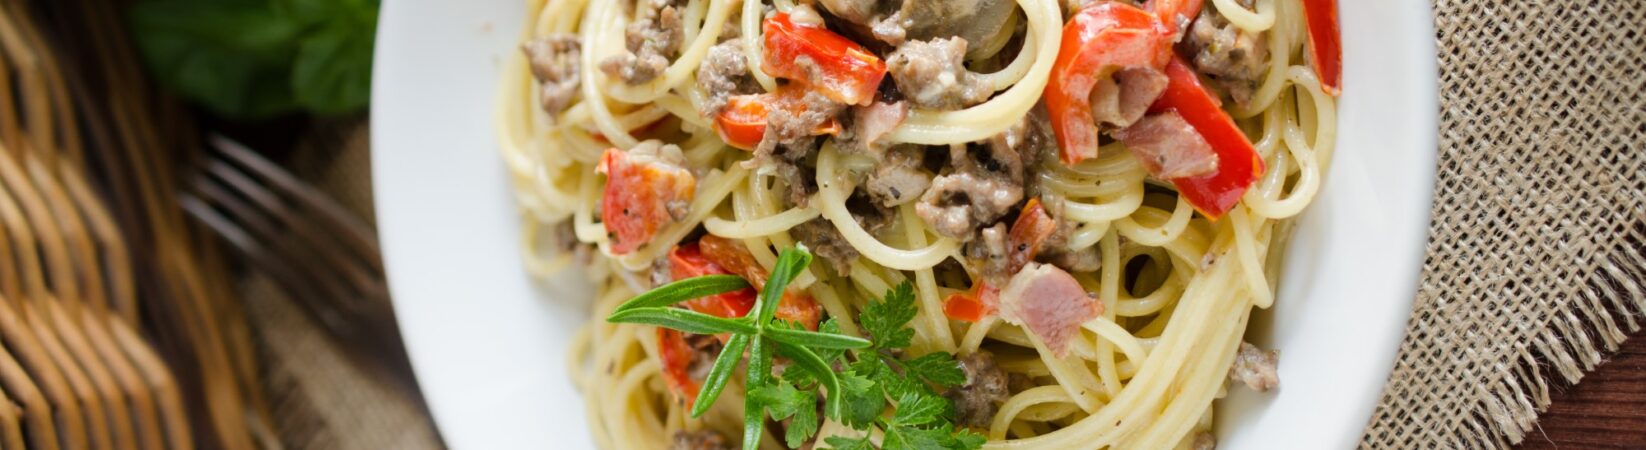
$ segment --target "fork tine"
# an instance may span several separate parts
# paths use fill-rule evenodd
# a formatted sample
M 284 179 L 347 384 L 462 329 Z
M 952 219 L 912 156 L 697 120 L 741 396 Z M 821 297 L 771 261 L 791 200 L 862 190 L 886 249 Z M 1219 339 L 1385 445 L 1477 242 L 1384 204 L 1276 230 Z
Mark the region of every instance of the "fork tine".
M 223 236 L 262 268 L 277 271 L 276 281 L 308 309 L 317 314 L 337 317 L 340 323 L 321 322 L 347 349 L 388 373 L 397 387 L 415 396 L 419 394 L 400 340 L 400 333 L 378 271 L 371 271 L 363 259 L 351 257 L 335 240 L 325 238 L 339 230 L 320 230 L 328 223 L 319 219 L 323 212 L 296 207 L 278 192 L 215 155 L 208 158 L 193 184 L 197 197 L 190 197 L 185 209 L 221 233 L 226 229 L 235 236 Z
M 338 246 L 328 233 L 316 228 L 323 225 L 312 218 L 313 214 L 307 214 L 285 201 L 277 192 L 273 192 L 243 172 L 213 156 L 207 163 L 206 171 L 215 179 L 223 182 L 238 194 L 249 199 L 269 213 L 266 219 L 285 233 L 268 233 L 269 241 L 289 244 L 280 246 L 291 251 L 301 248 L 304 254 L 294 256 L 295 262 L 323 260 L 331 270 L 323 270 L 311 264 L 301 264 L 300 268 L 309 268 L 315 278 L 322 278 L 329 288 L 336 288 L 334 298 L 352 308 L 367 307 L 373 298 L 362 298 L 371 294 L 370 286 L 375 281 L 370 270 Z M 296 245 L 305 242 L 310 245 Z
M 233 213 L 256 221 L 255 234 L 261 235 L 275 253 L 287 260 L 288 265 L 322 287 L 330 299 L 341 302 L 341 306 L 354 308 L 355 297 L 343 279 L 338 279 L 336 273 L 318 269 L 313 262 L 328 262 L 327 266 L 352 267 L 336 249 L 318 241 L 316 233 L 305 220 L 294 220 L 299 213 L 290 208 L 275 194 L 243 175 L 235 169 L 213 158 L 207 164 L 207 176 L 195 185 L 208 193 L 208 198 L 218 198 L 240 208 Z M 250 200 L 251 206 L 236 201 L 236 196 Z M 300 240 L 290 235 L 294 232 L 299 235 Z M 312 245 L 302 245 L 305 240 Z
M 381 273 L 383 268 L 376 236 L 367 226 L 328 197 L 258 155 L 247 147 L 223 136 L 214 134 L 208 138 L 209 144 L 227 159 L 241 166 L 294 199 L 300 207 L 317 212 L 314 216 L 341 233 L 337 235 L 355 256 L 365 261 L 373 273 Z
M 264 246 L 237 222 L 222 214 L 209 205 L 216 204 L 242 213 L 250 208 L 214 196 L 210 204 L 195 195 L 185 193 L 180 196 L 180 203 L 184 210 L 211 229 L 237 250 L 262 271 L 268 274 L 283 287 L 290 290 L 295 298 L 308 307 L 325 328 L 341 335 L 352 335 L 347 321 L 333 309 L 326 305 L 317 302 L 323 297 L 290 266 L 276 259 L 272 252 Z M 253 223 L 252 214 L 239 216 L 248 223 Z

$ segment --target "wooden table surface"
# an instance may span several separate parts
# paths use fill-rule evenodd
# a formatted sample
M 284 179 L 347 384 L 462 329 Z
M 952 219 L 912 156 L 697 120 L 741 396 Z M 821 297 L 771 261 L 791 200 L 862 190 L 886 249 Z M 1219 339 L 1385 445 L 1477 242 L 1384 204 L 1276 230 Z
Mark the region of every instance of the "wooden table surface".
M 1577 386 L 1560 385 L 1551 396 L 1553 402 L 1547 411 L 1541 415 L 1539 425 L 1518 448 L 1523 449 L 1646 449 L 1646 333 L 1635 333 L 1619 352 L 1584 378 Z

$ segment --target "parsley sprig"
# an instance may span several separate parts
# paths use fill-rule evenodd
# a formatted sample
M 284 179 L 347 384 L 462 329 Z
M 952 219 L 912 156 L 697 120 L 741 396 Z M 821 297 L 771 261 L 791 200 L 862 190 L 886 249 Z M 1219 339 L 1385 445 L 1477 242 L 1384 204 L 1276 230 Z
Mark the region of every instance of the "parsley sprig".
M 824 416 L 862 431 L 876 426 L 884 432 L 882 449 L 975 449 L 981 447 L 984 437 L 966 430 L 956 430 L 951 423 L 952 404 L 933 388 L 964 384 L 965 376 L 951 354 L 938 352 L 906 360 L 897 357 L 910 346 L 914 332 L 906 326 L 917 314 L 912 286 L 906 282 L 889 291 L 883 300 L 869 303 L 858 317 L 874 341 L 845 335 L 834 318 L 823 322 L 816 333 L 775 317 L 784 289 L 811 263 L 812 255 L 803 249 L 783 250 L 750 315 L 740 318 L 723 318 L 670 306 L 684 301 L 750 287 L 744 279 L 728 275 L 712 275 L 679 280 L 638 296 L 618 307 L 608 318 L 609 322 L 655 325 L 690 333 L 731 335 L 705 378 L 690 414 L 699 418 L 721 394 L 747 349 L 749 355 L 746 379 L 744 449 L 757 449 L 765 418 L 790 421 L 783 438 L 788 447 L 798 447 L 817 433 L 820 422 L 816 405 L 820 394 L 824 400 Z M 825 442 L 838 449 L 874 449 L 866 432 L 862 438 L 828 437 Z M 772 374 L 775 355 L 791 362 L 778 377 Z M 892 415 L 883 414 L 888 404 L 896 407 Z
M 872 346 L 856 354 L 856 359 L 842 376 L 847 413 L 837 420 L 860 431 L 874 425 L 884 432 L 882 449 L 978 449 L 984 442 L 984 437 L 964 429 L 956 430 L 950 421 L 953 413 L 951 402 L 933 388 L 956 386 L 965 383 L 965 375 L 952 355 L 945 352 L 935 352 L 911 359 L 896 357 L 910 346 L 914 332 L 906 326 L 918 314 L 912 285 L 905 281 L 888 292 L 882 300 L 869 302 L 858 317 L 864 328 L 874 339 Z M 835 449 L 874 449 L 868 436 L 854 438 L 834 436 L 824 440 Z M 895 412 L 888 417 L 882 413 L 889 399 L 895 406 Z

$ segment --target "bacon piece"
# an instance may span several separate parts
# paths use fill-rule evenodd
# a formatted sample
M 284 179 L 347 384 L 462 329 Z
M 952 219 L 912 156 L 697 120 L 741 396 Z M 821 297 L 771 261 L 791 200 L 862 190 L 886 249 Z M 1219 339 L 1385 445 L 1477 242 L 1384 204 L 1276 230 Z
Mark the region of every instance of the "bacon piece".
M 1142 118 L 1151 106 L 1168 85 L 1169 80 L 1163 71 L 1152 67 L 1137 67 L 1117 71 L 1113 77 L 1100 79 L 1093 91 L 1091 99 L 1093 117 L 1097 122 L 1122 128 L 1132 125 Z
M 1151 174 L 1159 179 L 1168 180 L 1206 175 L 1217 171 L 1219 160 L 1218 154 L 1201 134 L 1175 111 L 1167 112 L 1146 117 L 1130 127 L 1117 131 L 1114 135 L 1125 144 Z
M 1014 276 L 1000 294 L 999 303 L 999 315 L 1007 322 L 1022 326 L 1039 338 L 1056 357 L 1066 356 L 1070 341 L 1079 335 L 1081 325 L 1085 322 L 1096 318 L 1102 313 L 1103 304 L 1090 295 L 1070 274 L 1053 265 L 1030 263 Z

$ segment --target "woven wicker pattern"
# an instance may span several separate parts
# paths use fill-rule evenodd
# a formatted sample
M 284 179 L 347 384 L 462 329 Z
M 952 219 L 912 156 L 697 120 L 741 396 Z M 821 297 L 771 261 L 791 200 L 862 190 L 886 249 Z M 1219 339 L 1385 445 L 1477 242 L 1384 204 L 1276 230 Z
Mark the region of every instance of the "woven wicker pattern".
M 1440 163 L 1428 254 L 1414 313 L 1392 375 L 1361 445 L 1368 448 L 1501 448 L 1524 439 L 1533 428 L 1538 411 L 1547 405 L 1551 379 L 1574 384 L 1639 325 L 1638 315 L 1646 311 L 1646 260 L 1641 253 L 1646 236 L 1646 31 L 1646 3 L 1639 0 L 1515 2 L 1438 0 L 1436 5 L 1442 109 Z

